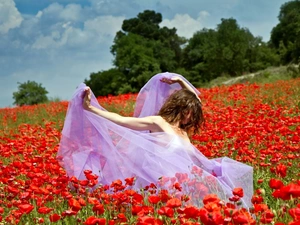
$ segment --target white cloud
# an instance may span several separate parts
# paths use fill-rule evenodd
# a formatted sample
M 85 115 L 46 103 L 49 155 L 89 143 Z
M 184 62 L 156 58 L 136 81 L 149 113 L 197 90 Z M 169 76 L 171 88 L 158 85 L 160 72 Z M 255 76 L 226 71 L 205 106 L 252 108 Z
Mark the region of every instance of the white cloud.
M 57 3 L 53 3 L 46 8 L 40 10 L 34 15 L 26 15 L 19 28 L 15 29 L 11 32 L 0 36 L 0 50 L 2 54 L 0 57 L 0 74 L 1 80 L 6 82 L 0 82 L 0 89 L 6 93 L 0 97 L 0 107 L 12 105 L 12 93 L 17 90 L 18 82 L 24 82 L 28 80 L 35 81 L 42 84 L 49 92 L 49 96 L 59 97 L 65 99 L 69 99 L 73 93 L 76 86 L 80 83 L 89 78 L 90 73 L 108 69 L 112 67 L 112 56 L 110 52 L 110 47 L 117 31 L 121 29 L 122 22 L 126 17 L 118 16 L 88 15 L 93 10 L 88 7 L 83 8 L 79 5 L 71 4 L 65 6 Z
M 116 32 L 121 29 L 121 27 L 122 23 L 125 18 L 125 17 L 102 16 L 100 16 L 90 20 L 86 21 L 84 24 L 85 31 L 96 33 L 94 34 L 103 36 L 108 35 L 112 37 L 115 36 Z
M 11 29 L 15 29 L 13 28 L 19 27 L 23 19 L 21 15 L 17 9 L 13 0 L 0 0 L 0 34 L 4 34 L 8 32 Z
M 65 46 L 79 48 L 77 47 L 87 48 L 91 43 L 96 44 L 107 43 L 112 41 L 117 31 L 120 30 L 124 17 L 100 16 L 93 19 L 84 21 L 83 24 L 83 28 L 78 27 L 70 21 L 65 23 L 59 22 L 50 26 L 46 33 L 42 33 L 37 37 L 32 45 L 32 48 L 36 49 L 59 48 Z
M 192 18 L 190 15 L 186 14 L 176 14 L 173 19 L 169 20 L 170 19 L 164 19 L 161 24 L 161 26 L 165 26 L 171 28 L 175 27 L 177 29 L 177 33 L 179 36 L 183 36 L 187 38 L 191 38 L 195 32 L 200 30 L 205 27 L 204 26 L 204 22 L 206 18 L 210 16 L 210 14 L 206 11 L 201 11 L 196 19 Z
M 82 9 L 80 5 L 71 4 L 64 7 L 58 3 L 54 3 L 43 10 L 38 12 L 36 16 L 28 19 L 22 28 L 27 35 L 30 35 L 30 31 L 35 30 L 35 35 L 32 36 L 32 43 L 31 48 L 40 50 L 43 49 L 64 48 L 62 47 L 70 48 L 74 47 L 78 49 L 82 48 L 85 52 L 88 50 L 89 46 L 98 44 L 111 44 L 116 32 L 121 29 L 122 22 L 126 17 L 100 16 L 90 18 L 86 15 L 86 11 Z M 95 45 L 91 48 L 95 50 Z M 47 25 L 47 29 L 45 29 L 45 25 Z

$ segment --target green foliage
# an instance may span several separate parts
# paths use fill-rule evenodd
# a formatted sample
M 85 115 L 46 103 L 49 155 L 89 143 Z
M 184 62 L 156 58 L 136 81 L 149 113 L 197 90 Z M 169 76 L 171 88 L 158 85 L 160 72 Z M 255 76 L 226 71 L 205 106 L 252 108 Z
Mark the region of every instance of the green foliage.
M 46 102 L 48 101 L 47 95 L 48 91 L 40 84 L 39 84 L 34 81 L 26 81 L 28 82 L 20 83 L 18 81 L 19 86 L 18 91 L 13 93 L 14 104 L 19 106 L 28 105 L 33 105 Z
M 138 92 L 141 87 L 154 75 L 162 71 L 174 71 L 181 65 L 182 52 L 181 45 L 187 41 L 183 38 L 178 36 L 175 28 L 171 29 L 159 26 L 162 20 L 162 14 L 150 10 L 146 10 L 142 13 L 139 13 L 136 18 L 124 20 L 122 26 L 122 30 L 117 32 L 112 46 L 111 47 L 111 53 L 115 56 L 113 63 L 115 67 L 109 70 L 91 74 L 89 80 L 85 80 L 86 84 L 91 87 L 96 95 L 118 94 L 132 92 Z
M 300 0 L 295 0 L 291 1 L 285 3 L 281 6 L 279 16 L 278 15 L 279 23 L 271 30 L 271 42 L 278 51 L 281 57 L 282 63 L 286 64 L 291 62 L 295 63 L 299 61 L 300 55 Z
M 261 37 L 254 37 L 248 29 L 240 27 L 235 19 L 232 18 L 228 19 L 222 19 L 215 30 L 211 29 L 203 29 L 200 31 L 195 33 L 193 37 L 189 40 L 188 44 L 184 50 L 184 68 L 189 71 L 189 74 L 193 74 L 194 80 L 194 84 L 196 80 L 206 82 L 224 75 L 237 76 L 245 73 L 246 72 L 253 72 L 264 69 L 270 66 L 279 65 L 279 59 L 274 50 L 270 49 L 262 40 Z
M 125 79 L 124 75 L 117 69 L 113 68 L 108 70 L 90 74 L 90 78 L 89 80 L 85 79 L 84 83 L 91 88 L 96 96 L 104 96 L 109 94 L 113 94 L 114 95 L 118 94 L 118 89 L 122 86 L 124 85 Z
M 118 94 L 132 92 L 138 92 L 141 87 L 154 75 L 161 72 L 174 72 L 184 75 L 194 86 L 202 86 L 206 83 L 219 77 L 235 77 L 249 73 L 255 73 L 270 67 L 279 66 L 292 60 L 295 64 L 300 57 L 300 33 L 300 0 L 296 0 L 285 3 L 281 7 L 279 17 L 280 22 L 272 31 L 270 43 L 263 42 L 261 37 L 254 37 L 247 28 L 240 27 L 238 23 L 234 18 L 222 19 L 215 29 L 202 29 L 197 32 L 188 40 L 178 36 L 175 28 L 159 27 L 162 20 L 161 14 L 151 10 L 146 10 L 138 14 L 137 17 L 124 20 L 122 25 L 122 29 L 116 33 L 111 51 L 114 57 L 113 63 L 114 68 L 104 71 L 90 74 L 90 79 L 84 81 L 91 86 L 96 95 Z

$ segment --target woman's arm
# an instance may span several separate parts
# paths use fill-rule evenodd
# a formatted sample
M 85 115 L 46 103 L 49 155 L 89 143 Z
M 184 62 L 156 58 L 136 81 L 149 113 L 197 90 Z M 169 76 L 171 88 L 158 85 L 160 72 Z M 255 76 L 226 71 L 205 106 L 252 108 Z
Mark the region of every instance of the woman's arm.
M 177 76 L 175 76 L 169 79 L 170 78 L 162 78 L 161 81 L 168 84 L 172 84 L 177 83 L 184 89 L 186 89 L 192 92 L 196 95 L 200 102 L 201 102 L 201 100 L 197 94 L 192 87 L 189 87 L 191 86 L 187 84 L 184 80 Z
M 95 107 L 90 104 L 91 98 L 91 91 L 89 87 L 88 86 L 85 90 L 85 95 L 83 101 L 83 108 L 86 110 L 98 115 L 111 121 L 117 124 L 131 129 L 138 130 L 145 130 L 156 131 L 161 130 L 159 125 L 160 121 L 160 117 L 156 116 L 151 116 L 142 118 L 128 117 L 124 117 L 118 114 L 106 111 L 101 110 Z

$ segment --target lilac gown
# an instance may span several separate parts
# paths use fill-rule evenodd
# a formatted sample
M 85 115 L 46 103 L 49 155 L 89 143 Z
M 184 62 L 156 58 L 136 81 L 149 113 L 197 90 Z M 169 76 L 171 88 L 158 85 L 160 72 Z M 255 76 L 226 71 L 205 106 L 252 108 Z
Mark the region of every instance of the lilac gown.
M 153 182 L 163 188 L 170 187 L 176 182 L 181 183 L 182 191 L 177 195 L 186 194 L 191 197 L 191 204 L 200 205 L 205 194 L 216 193 L 222 200 L 227 201 L 232 195 L 232 189 L 236 187 L 242 187 L 244 191 L 242 202 L 244 207 L 251 208 L 251 199 L 253 192 L 253 171 L 252 167 L 226 157 L 209 160 L 196 148 L 179 137 L 161 132 L 154 133 L 135 131 L 118 125 L 83 109 L 82 102 L 85 84 L 80 84 L 76 90 L 69 104 L 58 152 L 57 158 L 69 176 L 74 176 L 80 179 L 85 179 L 84 170 L 92 170 L 98 177 L 99 184 L 108 184 L 117 179 L 123 179 L 131 177 L 136 177 L 134 188 L 138 190 Z M 152 77 L 142 89 L 138 95 L 134 113 L 137 118 L 156 114 L 166 99 L 173 91 L 181 88 L 179 84 L 170 85 L 159 81 L 163 77 L 170 78 L 175 75 L 180 76 L 198 93 L 199 93 L 185 78 L 180 75 L 172 73 L 161 73 Z M 106 110 L 101 107 L 92 92 L 91 104 L 99 109 Z

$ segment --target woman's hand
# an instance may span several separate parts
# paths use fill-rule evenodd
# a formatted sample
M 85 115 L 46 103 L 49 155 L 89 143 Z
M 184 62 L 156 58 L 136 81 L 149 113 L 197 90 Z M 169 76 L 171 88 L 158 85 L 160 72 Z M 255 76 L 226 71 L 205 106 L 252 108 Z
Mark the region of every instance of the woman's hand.
M 199 96 L 197 94 L 184 80 L 177 76 L 172 76 L 174 77 L 168 78 L 164 77 L 160 79 L 160 81 L 171 85 L 171 84 L 178 83 L 181 87 L 186 89 L 192 92 L 196 95 L 200 102 L 201 102 L 201 100 Z
M 89 110 L 91 106 L 90 101 L 91 103 L 91 91 L 89 87 L 86 87 L 84 91 L 83 106 L 83 107 L 85 110 Z
M 169 84 L 179 83 L 183 81 L 182 80 L 180 77 L 174 76 L 175 77 L 168 78 L 164 77 L 160 79 L 161 82 Z

